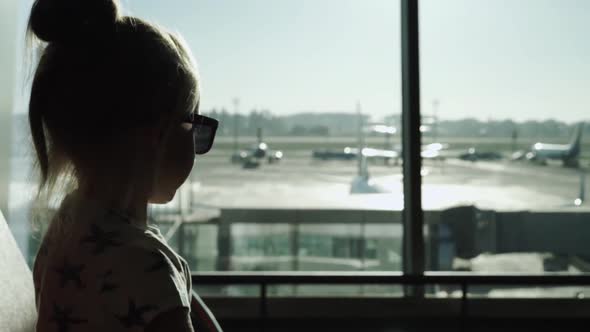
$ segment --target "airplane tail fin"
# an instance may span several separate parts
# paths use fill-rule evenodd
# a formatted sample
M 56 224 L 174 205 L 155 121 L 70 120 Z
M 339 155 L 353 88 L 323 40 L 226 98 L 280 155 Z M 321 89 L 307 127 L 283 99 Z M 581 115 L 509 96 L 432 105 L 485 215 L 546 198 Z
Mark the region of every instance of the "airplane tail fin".
M 584 122 L 580 122 L 576 127 L 572 136 L 569 146 L 568 159 L 576 159 L 579 157 L 581 150 L 581 139 L 583 131 L 584 126 Z
M 363 149 L 360 149 L 359 152 L 358 158 L 360 158 L 360 161 L 358 165 L 359 169 L 358 170 L 358 175 L 364 178 L 368 179 L 369 177 L 369 173 L 368 168 L 367 159 L 363 152 Z

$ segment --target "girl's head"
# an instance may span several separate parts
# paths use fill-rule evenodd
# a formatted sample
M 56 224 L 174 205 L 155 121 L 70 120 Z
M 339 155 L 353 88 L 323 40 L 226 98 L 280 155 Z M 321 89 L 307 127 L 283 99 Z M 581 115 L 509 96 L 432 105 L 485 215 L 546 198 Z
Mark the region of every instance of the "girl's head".
M 31 11 L 28 33 L 45 42 L 33 80 L 29 108 L 29 117 L 33 140 L 41 173 L 41 190 L 51 188 L 58 178 L 72 178 L 76 185 L 87 189 L 108 184 L 117 190 L 128 188 L 127 196 L 144 195 L 151 202 L 160 203 L 169 201 L 192 169 L 195 151 L 192 126 L 186 118 L 197 112 L 200 97 L 198 75 L 190 53 L 180 37 L 140 19 L 122 15 L 116 0 L 36 0 Z

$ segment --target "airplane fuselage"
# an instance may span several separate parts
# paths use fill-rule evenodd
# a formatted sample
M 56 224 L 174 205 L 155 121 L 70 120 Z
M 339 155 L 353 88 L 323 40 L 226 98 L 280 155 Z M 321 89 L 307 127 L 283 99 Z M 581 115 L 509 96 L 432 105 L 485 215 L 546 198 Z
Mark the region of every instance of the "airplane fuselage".
M 544 163 L 548 160 L 561 160 L 564 166 L 571 167 L 579 167 L 579 157 L 581 150 L 581 137 L 584 123 L 579 123 L 576 127 L 572 136 L 570 143 L 566 144 L 558 144 L 536 143 L 531 147 L 531 151 L 525 156 L 529 160 Z
M 572 145 L 568 144 L 554 144 L 536 143 L 531 147 L 531 152 L 527 154 L 527 159 L 541 163 L 545 163 L 549 160 L 561 160 L 564 166 L 569 167 L 578 167 L 579 152 L 572 148 Z

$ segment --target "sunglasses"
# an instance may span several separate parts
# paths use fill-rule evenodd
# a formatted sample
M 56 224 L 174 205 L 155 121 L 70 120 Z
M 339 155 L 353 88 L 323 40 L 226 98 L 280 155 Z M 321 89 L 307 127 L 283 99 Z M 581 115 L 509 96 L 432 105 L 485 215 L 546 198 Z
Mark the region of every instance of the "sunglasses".
M 218 120 L 205 116 L 201 115 L 189 114 L 185 122 L 193 124 L 191 130 L 193 133 L 193 137 L 195 148 L 195 154 L 200 155 L 206 154 L 212 147 L 218 126 L 219 123 Z

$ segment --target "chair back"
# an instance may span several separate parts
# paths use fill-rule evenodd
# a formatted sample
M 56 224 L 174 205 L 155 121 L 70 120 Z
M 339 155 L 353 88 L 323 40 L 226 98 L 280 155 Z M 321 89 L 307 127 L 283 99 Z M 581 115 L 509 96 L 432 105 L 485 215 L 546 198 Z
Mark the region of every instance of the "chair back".
M 13 236 L 1 211 L 0 212 L 0 330 L 4 331 L 19 332 L 30 332 L 35 330 L 37 316 L 34 287 L 32 274 Z

